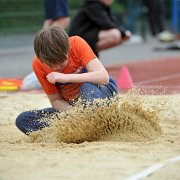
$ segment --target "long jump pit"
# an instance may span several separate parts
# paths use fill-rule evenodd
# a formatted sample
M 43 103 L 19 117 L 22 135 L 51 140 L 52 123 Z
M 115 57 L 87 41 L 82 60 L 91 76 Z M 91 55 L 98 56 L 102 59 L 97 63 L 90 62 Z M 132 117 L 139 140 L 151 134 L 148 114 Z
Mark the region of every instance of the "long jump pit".
M 131 180 L 140 179 L 164 179 L 171 180 L 180 179 L 180 175 L 179 171 L 180 167 L 180 57 L 173 57 L 165 59 L 155 59 L 147 61 L 141 61 L 113 66 L 106 67 L 110 75 L 117 79 L 119 75 L 120 70 L 123 66 L 127 67 L 132 78 L 134 87 L 125 92 L 120 90 L 118 96 L 114 97 L 107 106 L 103 101 L 96 101 L 94 107 L 83 109 L 79 106 L 78 108 L 68 111 L 68 113 L 57 113 L 49 119 L 42 119 L 50 122 L 51 126 L 40 131 L 32 133 L 28 136 L 19 131 L 15 125 L 15 119 L 23 111 L 50 107 L 50 103 L 44 93 L 27 92 L 17 92 L 13 93 L 5 92 L 0 92 L 0 99 L 1 103 L 0 110 L 0 180 L 37 180 L 41 179 L 46 180 L 87 179 L 114 180 L 127 179 Z

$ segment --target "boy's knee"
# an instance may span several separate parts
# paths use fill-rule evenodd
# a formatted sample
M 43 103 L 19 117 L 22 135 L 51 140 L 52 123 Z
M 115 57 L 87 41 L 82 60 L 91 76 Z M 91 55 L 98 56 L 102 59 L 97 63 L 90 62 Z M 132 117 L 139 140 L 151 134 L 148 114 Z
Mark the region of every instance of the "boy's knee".
M 17 127 L 20 127 L 22 123 L 24 118 L 23 119 L 24 115 L 25 112 L 24 112 L 20 114 L 19 114 L 16 119 L 16 123 L 15 121 Z
M 87 92 L 90 88 L 91 90 L 92 83 L 86 82 L 88 83 L 83 83 L 80 89 L 82 93 L 83 92 Z
M 23 133 L 27 134 L 25 122 L 26 117 L 25 119 L 26 115 L 26 112 L 22 112 L 24 113 L 19 114 L 16 119 L 15 123 L 18 129 L 20 129 Z

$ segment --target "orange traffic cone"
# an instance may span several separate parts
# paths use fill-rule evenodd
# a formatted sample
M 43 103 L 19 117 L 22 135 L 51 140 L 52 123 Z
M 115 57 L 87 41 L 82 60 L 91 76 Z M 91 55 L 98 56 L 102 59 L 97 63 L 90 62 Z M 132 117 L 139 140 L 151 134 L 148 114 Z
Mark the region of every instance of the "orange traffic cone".
M 134 86 L 133 83 L 131 76 L 127 67 L 123 66 L 121 69 L 118 77 L 117 80 L 118 89 L 120 90 L 125 89 L 129 89 L 133 87 Z

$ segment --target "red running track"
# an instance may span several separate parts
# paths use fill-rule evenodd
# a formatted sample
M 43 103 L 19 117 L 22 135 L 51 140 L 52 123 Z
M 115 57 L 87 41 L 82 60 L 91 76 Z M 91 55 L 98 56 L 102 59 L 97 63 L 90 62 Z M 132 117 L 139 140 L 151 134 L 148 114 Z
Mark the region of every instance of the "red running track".
M 122 67 L 122 66 L 126 66 L 128 69 L 133 81 L 134 86 L 136 87 L 140 87 L 141 90 L 147 94 L 175 94 L 180 93 L 180 56 L 178 57 L 172 57 L 157 59 L 152 59 L 143 61 L 131 62 L 133 63 L 115 65 L 106 67 L 106 68 L 110 75 L 117 79 L 119 74 Z

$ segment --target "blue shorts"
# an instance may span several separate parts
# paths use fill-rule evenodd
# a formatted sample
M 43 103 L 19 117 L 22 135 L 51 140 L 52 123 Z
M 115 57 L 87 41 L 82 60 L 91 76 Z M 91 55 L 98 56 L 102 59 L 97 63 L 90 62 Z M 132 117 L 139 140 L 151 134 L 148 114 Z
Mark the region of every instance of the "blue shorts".
M 66 0 L 44 0 L 45 12 L 45 19 L 51 19 L 55 20 L 61 17 L 68 17 L 68 1 Z

